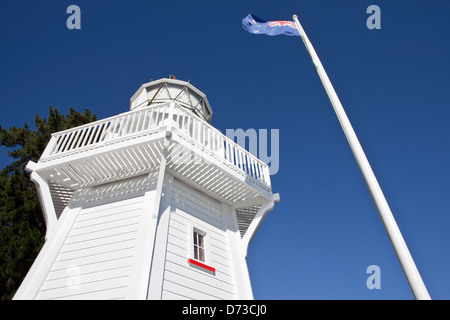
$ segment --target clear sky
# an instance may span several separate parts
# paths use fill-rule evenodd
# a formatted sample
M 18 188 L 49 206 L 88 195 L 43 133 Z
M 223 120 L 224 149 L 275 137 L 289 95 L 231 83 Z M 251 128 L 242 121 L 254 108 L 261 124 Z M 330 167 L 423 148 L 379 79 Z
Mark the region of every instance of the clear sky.
M 192 84 L 207 94 L 214 113 L 211 124 L 223 132 L 227 129 L 280 129 L 279 171 L 272 178 L 273 191 L 280 194 L 281 200 L 268 215 L 250 247 L 247 258 L 255 299 L 414 299 L 374 204 L 323 87 L 303 43 L 298 37 L 253 35 L 242 29 L 241 20 L 250 13 L 266 20 L 291 20 L 293 13 L 298 15 L 336 90 L 365 151 L 430 294 L 433 299 L 450 299 L 450 165 L 450 83 L 449 79 L 450 31 L 448 24 L 450 1 L 323 0 L 319 1 L 220 1 L 61 0 L 57 1 L 2 1 L 0 13 L 0 125 L 4 127 L 32 124 L 35 113 L 47 117 L 49 106 L 57 107 L 64 115 L 72 107 L 80 111 L 87 107 L 100 119 L 127 111 L 130 97 L 143 83 L 173 74 L 181 80 L 190 79 Z M 66 8 L 73 3 L 81 8 L 81 30 L 68 30 Z M 377 4 L 381 11 L 381 29 L 369 30 L 366 25 L 368 5 Z M 366 268 L 371 265 L 380 266 L 381 289 L 368 290 Z M 0 163 L 2 167 L 10 161 L 4 149 L 0 149 Z

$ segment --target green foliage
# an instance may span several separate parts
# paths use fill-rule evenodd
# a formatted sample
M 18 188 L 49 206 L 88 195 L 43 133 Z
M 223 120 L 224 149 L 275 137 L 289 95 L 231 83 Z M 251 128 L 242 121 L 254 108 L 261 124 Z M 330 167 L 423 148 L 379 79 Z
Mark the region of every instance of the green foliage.
M 96 120 L 96 114 L 92 115 L 86 108 L 82 114 L 71 108 L 66 116 L 61 115 L 57 109 L 50 107 L 48 118 L 43 119 L 36 115 L 34 121 L 36 130 L 31 130 L 26 123 L 21 127 L 12 127 L 5 131 L 0 125 L 0 145 L 9 148 L 8 155 L 13 158 L 13 162 L 0 171 L 0 299 L 11 299 L 28 271 L 44 243 L 45 225 L 35 185 L 31 182 L 29 173 L 24 170 L 26 165 L 30 160 L 37 163 L 50 138 L 52 133 L 85 124 Z

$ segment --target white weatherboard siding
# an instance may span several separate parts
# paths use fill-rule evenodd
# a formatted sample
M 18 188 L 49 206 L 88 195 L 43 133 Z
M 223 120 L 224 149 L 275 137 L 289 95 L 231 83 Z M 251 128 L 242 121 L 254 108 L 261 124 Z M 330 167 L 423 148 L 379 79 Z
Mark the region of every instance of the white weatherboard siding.
M 229 250 L 231 250 L 228 240 L 220 203 L 183 183 L 175 179 L 172 193 L 172 197 L 167 244 L 166 260 L 164 274 L 162 299 L 237 299 L 233 264 Z M 206 264 L 216 269 L 215 274 L 188 264 L 187 260 L 192 257 L 192 237 L 193 227 L 200 229 L 206 233 Z
M 81 198 L 84 203 L 63 244 L 55 256 L 36 298 L 41 299 L 106 299 L 137 298 L 137 275 L 141 274 L 145 264 L 141 259 L 142 254 L 140 244 L 145 243 L 144 238 L 148 236 L 145 229 L 149 211 L 146 207 L 146 197 L 151 197 L 154 184 L 151 178 L 140 177 L 123 181 L 93 188 L 85 191 Z M 69 211 L 64 214 L 76 214 L 75 210 Z

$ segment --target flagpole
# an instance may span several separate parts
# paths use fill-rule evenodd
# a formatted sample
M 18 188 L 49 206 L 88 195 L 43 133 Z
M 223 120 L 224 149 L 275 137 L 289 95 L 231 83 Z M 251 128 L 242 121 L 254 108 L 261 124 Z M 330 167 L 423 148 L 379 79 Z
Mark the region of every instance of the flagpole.
M 366 182 L 392 244 L 411 288 L 416 300 L 430 300 L 431 298 L 420 275 L 391 211 L 364 152 L 348 118 L 340 101 L 315 51 L 299 21 L 297 15 L 293 15 L 293 19 L 304 43 L 310 55 L 335 111 L 349 144 Z

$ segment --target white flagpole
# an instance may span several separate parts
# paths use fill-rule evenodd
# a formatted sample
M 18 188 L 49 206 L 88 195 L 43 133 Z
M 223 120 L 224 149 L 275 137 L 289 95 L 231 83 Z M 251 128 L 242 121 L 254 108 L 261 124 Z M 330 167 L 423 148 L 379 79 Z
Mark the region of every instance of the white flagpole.
M 293 15 L 293 19 L 304 43 L 310 55 L 331 102 L 357 162 L 359 166 L 379 213 L 404 272 L 414 295 L 416 300 L 427 300 L 431 299 L 423 281 L 409 251 L 386 200 L 374 174 L 349 120 L 339 99 L 318 57 L 299 21 L 297 15 Z

